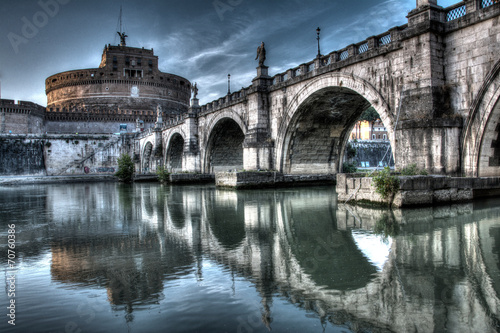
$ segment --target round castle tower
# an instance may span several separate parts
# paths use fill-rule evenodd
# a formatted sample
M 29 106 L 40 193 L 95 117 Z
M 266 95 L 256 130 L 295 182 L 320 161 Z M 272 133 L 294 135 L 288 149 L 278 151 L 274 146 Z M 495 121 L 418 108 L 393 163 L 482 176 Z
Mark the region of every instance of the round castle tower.
M 120 131 L 120 125 L 127 125 L 127 132 L 134 131 L 138 120 L 144 123 L 145 129 L 154 126 L 156 118 L 156 109 L 159 104 L 163 111 L 162 118 L 167 120 L 187 111 L 191 94 L 191 84 L 186 78 L 162 72 L 158 68 L 158 57 L 154 55 L 153 49 L 126 47 L 122 37 L 122 44 L 115 46 L 109 45 L 105 46 L 99 68 L 68 71 L 53 75 L 47 78 L 45 83 L 46 87 L 47 105 L 45 119 L 46 131 L 50 133 L 115 133 Z

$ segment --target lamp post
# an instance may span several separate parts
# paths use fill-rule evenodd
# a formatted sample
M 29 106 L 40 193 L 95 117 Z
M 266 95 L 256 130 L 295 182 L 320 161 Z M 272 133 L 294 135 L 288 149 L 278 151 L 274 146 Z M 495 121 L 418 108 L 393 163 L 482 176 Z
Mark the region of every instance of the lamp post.
M 319 27 L 316 29 L 317 35 L 318 51 L 317 58 L 321 57 L 320 46 L 320 33 L 321 29 Z
M 229 73 L 228 76 L 228 96 L 231 92 L 230 91 L 230 79 L 231 75 Z

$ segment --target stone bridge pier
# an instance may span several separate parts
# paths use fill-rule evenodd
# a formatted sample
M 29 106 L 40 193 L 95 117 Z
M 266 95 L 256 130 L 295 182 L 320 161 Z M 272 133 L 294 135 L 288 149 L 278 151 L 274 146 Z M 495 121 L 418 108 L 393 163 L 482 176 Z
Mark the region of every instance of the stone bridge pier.
M 480 176 L 500 176 L 500 102 L 500 43 L 500 4 L 492 0 L 466 0 L 447 8 L 440 7 L 435 0 L 417 0 L 415 9 L 408 14 L 408 23 L 326 55 L 319 55 L 311 61 L 270 77 L 267 66 L 260 64 L 251 85 L 200 107 L 196 95 L 188 112 L 139 137 L 136 152 L 141 172 L 153 171 L 159 164 L 174 172 L 186 171 L 208 174 L 231 170 L 271 170 L 288 175 L 334 175 L 341 171 L 345 147 L 354 124 L 368 107 L 373 107 L 377 111 L 387 131 L 396 167 L 401 168 L 414 163 L 433 174 Z

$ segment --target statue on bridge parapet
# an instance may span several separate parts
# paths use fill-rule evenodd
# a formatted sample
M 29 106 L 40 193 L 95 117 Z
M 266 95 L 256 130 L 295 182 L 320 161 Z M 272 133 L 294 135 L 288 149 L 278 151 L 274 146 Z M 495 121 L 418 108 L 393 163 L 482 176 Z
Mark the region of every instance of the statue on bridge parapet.
M 192 87 L 191 89 L 193 94 L 193 99 L 197 99 L 198 91 L 197 83 L 195 81 L 195 83 Z
M 194 85 L 192 85 L 191 90 L 193 94 L 193 98 L 191 100 L 191 106 L 190 110 L 194 107 L 199 107 L 199 100 L 197 99 L 198 91 L 197 82 L 196 84 L 196 81 Z
M 259 59 L 259 65 L 257 68 L 257 75 L 256 79 L 268 79 L 270 78 L 268 74 L 268 67 L 264 65 L 265 59 L 266 61 L 266 55 L 265 44 L 263 41 L 259 47 L 258 47 L 257 51 L 257 55 L 255 59 L 255 60 Z M 258 82 L 254 79 L 253 81 L 254 85 L 267 85 L 267 81 Z
M 259 47 L 258 47 L 257 51 L 257 55 L 255 59 L 255 60 L 259 59 L 259 67 L 263 67 L 266 59 L 266 55 L 265 44 L 263 41 Z
M 162 126 L 163 125 L 162 116 L 162 108 L 160 104 L 157 105 L 157 111 L 156 109 L 157 114 L 157 118 L 155 124 L 155 128 L 158 128 Z

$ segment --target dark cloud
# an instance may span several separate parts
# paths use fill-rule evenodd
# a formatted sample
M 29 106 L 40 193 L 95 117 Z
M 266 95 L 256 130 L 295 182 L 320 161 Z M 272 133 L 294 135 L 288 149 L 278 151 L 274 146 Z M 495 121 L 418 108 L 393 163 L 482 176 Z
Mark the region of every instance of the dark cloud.
M 0 15 L 0 26 L 2 33 L 0 41 L 0 78 L 2 82 L 2 98 L 29 100 L 46 105 L 44 81 L 47 76 L 67 70 L 98 67 L 104 44 L 117 44 L 119 40 L 116 32 L 120 7 L 122 4 L 124 29 L 129 36 L 128 45 L 140 47 L 153 48 L 159 57 L 161 70 L 183 76 L 193 82 L 198 82 L 200 102 L 205 103 L 224 95 L 227 90 L 227 74 L 231 73 L 232 91 L 251 84 L 257 63 L 254 59 L 256 50 L 261 41 L 266 41 L 267 61 L 272 75 L 313 59 L 317 52 L 315 27 L 321 26 L 321 46 L 324 54 L 362 40 L 369 36 L 381 33 L 396 25 L 405 24 L 407 12 L 415 7 L 415 0 L 358 0 L 354 1 L 300 0 L 214 0 L 155 1 L 43 0 L 2 0 Z M 446 6 L 456 1 L 444 0 L 439 3 Z M 34 26 L 34 31 L 26 28 L 27 23 Z

